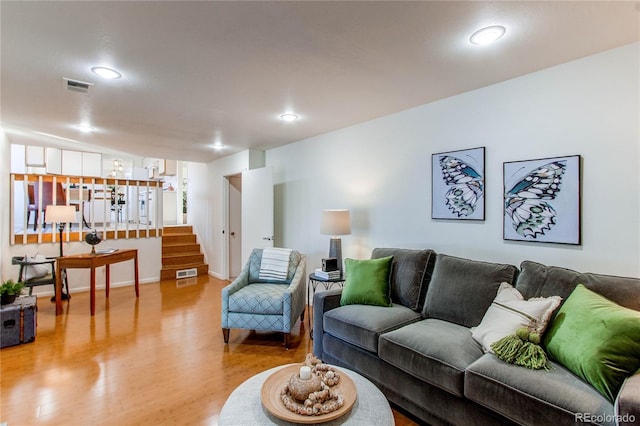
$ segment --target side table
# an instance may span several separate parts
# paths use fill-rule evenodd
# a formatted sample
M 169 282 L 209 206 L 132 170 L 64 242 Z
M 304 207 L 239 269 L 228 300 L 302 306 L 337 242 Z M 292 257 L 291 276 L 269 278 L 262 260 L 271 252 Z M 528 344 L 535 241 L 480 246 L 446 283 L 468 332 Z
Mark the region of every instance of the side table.
M 339 287 L 343 287 L 345 282 L 344 275 L 339 278 L 329 279 L 322 278 L 312 273 L 309 276 L 309 284 L 312 290 L 312 295 L 314 295 L 316 291 L 317 286 L 321 284 L 324 286 L 325 290 L 328 290 L 333 284 L 337 284 Z M 307 306 L 309 311 L 308 315 L 309 327 L 309 331 L 311 339 L 313 339 L 312 316 L 312 312 L 310 302 L 309 289 L 307 289 Z
M 109 298 L 110 286 L 110 265 L 116 263 L 133 260 L 134 266 L 135 294 L 139 297 L 138 251 L 138 250 L 136 249 L 119 249 L 110 253 L 96 254 L 88 253 L 65 256 L 57 258 L 56 267 L 56 315 L 62 314 L 62 308 L 60 295 L 62 287 L 62 269 L 85 268 L 90 269 L 90 310 L 91 316 L 95 316 L 95 302 L 96 282 L 95 271 L 97 267 L 105 266 L 105 288 L 106 298 Z

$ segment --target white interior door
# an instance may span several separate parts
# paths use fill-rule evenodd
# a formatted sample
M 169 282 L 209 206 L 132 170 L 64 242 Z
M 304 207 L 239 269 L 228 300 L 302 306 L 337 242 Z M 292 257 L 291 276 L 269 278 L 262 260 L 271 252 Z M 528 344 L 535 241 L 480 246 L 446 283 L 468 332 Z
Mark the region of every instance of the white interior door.
M 242 215 L 242 206 L 241 202 L 242 188 L 242 179 L 240 174 L 228 177 L 229 185 L 229 251 L 229 279 L 233 279 L 239 275 L 243 265 L 242 260 L 241 240 L 242 232 L 242 225 L 241 221 Z
M 264 168 L 255 169 L 242 172 L 242 234 L 241 238 L 242 252 L 242 265 L 246 264 L 252 250 L 256 248 L 273 247 L 274 221 L 274 196 L 272 170 L 269 166 Z

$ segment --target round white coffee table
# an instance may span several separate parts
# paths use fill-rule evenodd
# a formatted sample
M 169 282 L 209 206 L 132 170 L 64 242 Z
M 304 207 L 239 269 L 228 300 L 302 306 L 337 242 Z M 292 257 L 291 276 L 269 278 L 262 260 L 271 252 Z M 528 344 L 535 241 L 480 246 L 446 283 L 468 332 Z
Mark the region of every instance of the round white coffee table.
M 220 413 L 218 424 L 222 426 L 269 425 L 296 425 L 277 418 L 270 414 L 262 405 L 260 394 L 262 386 L 267 378 L 282 367 L 276 367 L 255 375 L 244 382 L 233 391 L 225 403 Z M 394 419 L 391 409 L 387 400 L 380 390 L 367 379 L 355 372 L 342 367 L 335 367 L 346 373 L 354 382 L 358 392 L 356 401 L 351 410 L 343 416 L 332 421 L 322 423 L 323 426 L 344 425 L 359 425 L 363 426 L 380 425 L 394 425 Z

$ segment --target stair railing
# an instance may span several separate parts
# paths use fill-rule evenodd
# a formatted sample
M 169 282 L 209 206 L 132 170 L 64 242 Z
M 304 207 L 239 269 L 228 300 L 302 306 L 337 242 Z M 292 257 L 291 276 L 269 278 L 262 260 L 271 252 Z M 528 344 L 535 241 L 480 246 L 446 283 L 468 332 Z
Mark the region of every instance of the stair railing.
M 93 230 L 101 231 L 103 240 L 125 238 L 153 238 L 162 236 L 162 182 L 154 181 L 108 178 L 28 174 L 10 174 L 10 244 L 33 244 L 47 242 L 56 242 L 59 237 L 57 224 L 46 222 L 44 201 L 56 205 L 76 205 L 76 221 L 66 224 L 63 234 L 64 241 L 84 241 L 85 235 Z M 51 190 L 51 200 L 43 200 L 46 188 L 58 188 L 62 186 L 62 192 Z M 32 216 L 35 223 L 30 226 Z

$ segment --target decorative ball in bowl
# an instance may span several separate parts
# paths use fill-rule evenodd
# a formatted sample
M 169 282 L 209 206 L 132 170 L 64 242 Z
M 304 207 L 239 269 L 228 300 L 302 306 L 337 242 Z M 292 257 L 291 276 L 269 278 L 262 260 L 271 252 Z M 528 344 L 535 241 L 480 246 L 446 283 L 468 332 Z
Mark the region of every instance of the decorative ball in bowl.
M 92 250 L 91 253 L 93 254 L 97 253 L 95 251 L 95 245 L 99 244 L 102 240 L 101 236 L 96 231 L 96 230 L 91 231 L 93 232 L 88 233 L 85 237 L 85 241 L 92 246 Z

